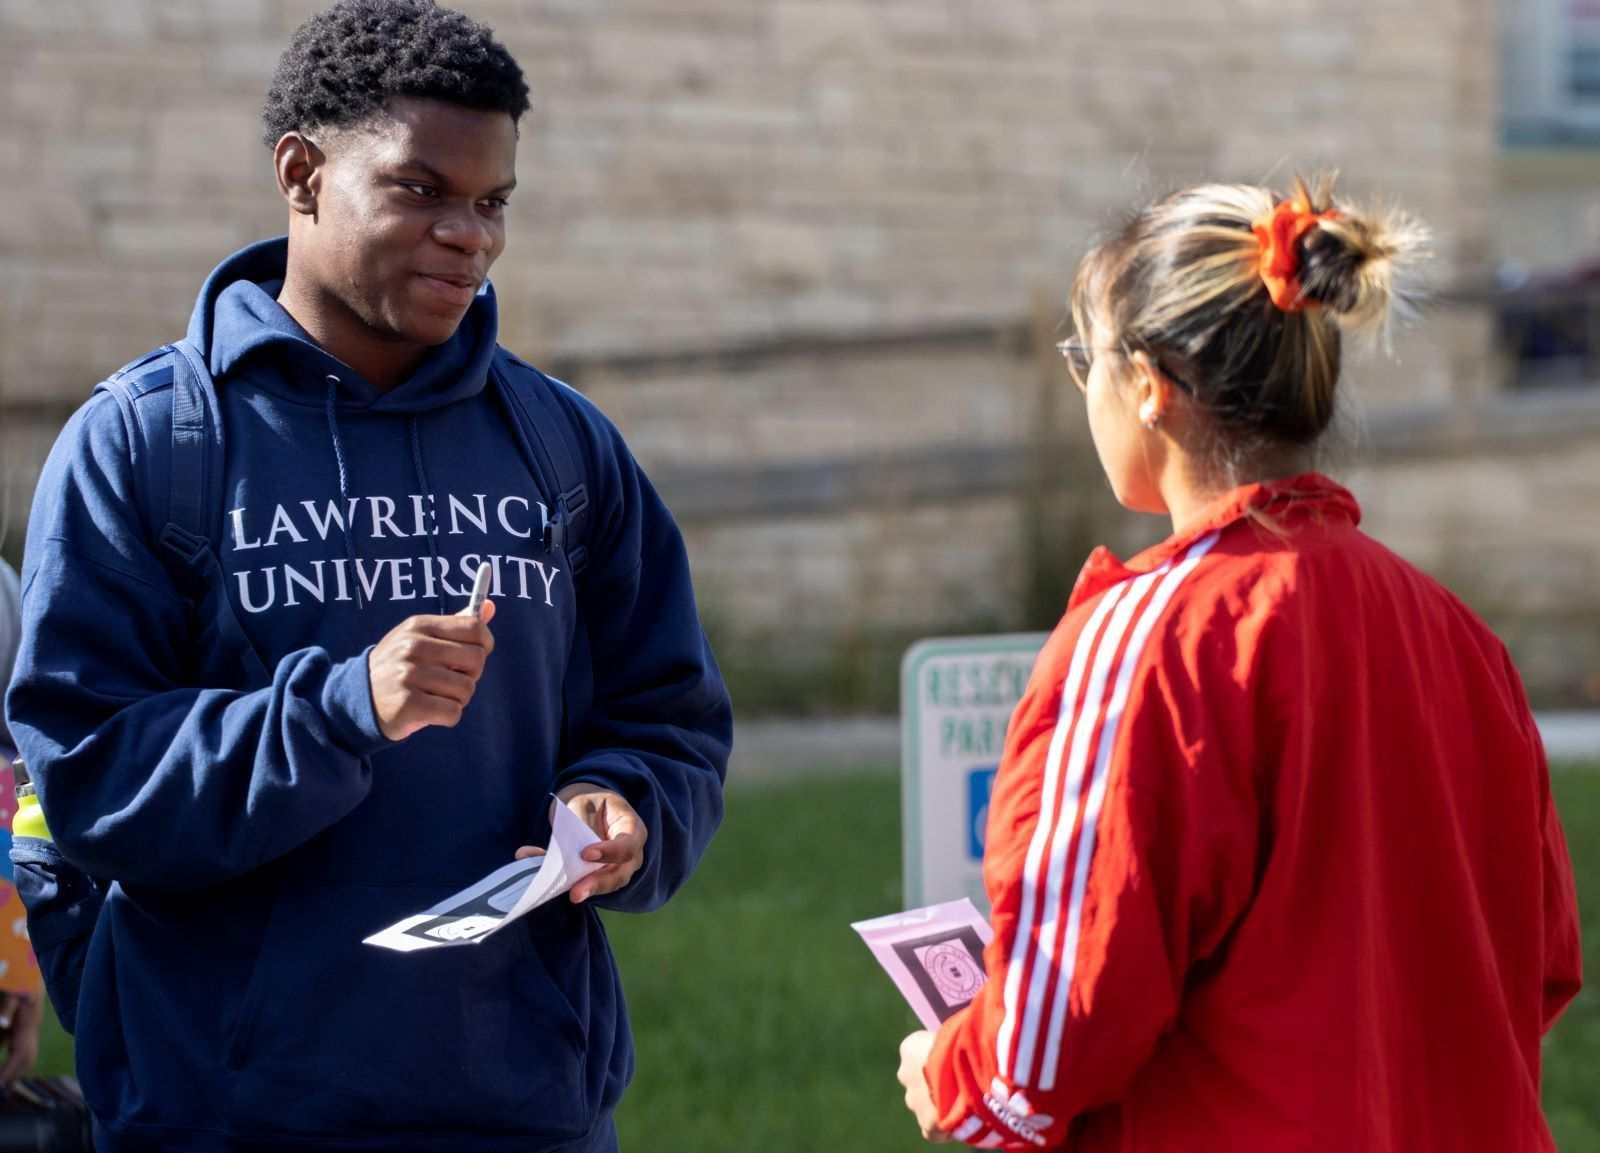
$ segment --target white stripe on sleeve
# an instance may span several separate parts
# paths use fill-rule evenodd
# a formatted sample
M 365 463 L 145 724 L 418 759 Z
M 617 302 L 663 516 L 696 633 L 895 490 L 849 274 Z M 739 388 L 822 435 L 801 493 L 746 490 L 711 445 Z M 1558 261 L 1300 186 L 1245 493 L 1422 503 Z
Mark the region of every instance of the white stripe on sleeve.
M 1063 746 L 1072 727 L 1073 710 L 1089 655 L 1103 623 L 1124 592 L 1126 584 L 1110 589 L 1084 626 L 1075 644 L 1058 711 L 1058 718 L 1048 748 L 1040 814 L 1025 860 L 1019 920 L 1008 963 L 1003 996 L 1004 1014 L 996 1042 L 997 1067 L 1002 1077 L 1012 1078 L 1011 1049 L 1018 1018 L 1018 1002 L 1024 967 L 1033 930 L 1038 875 L 1055 819 L 1055 803 Z
M 1061 1056 L 1061 1041 L 1067 1014 L 1068 995 L 1073 981 L 1084 894 L 1095 842 L 1097 820 L 1106 789 L 1109 766 L 1134 673 L 1151 632 L 1179 586 L 1217 541 L 1219 535 L 1214 533 L 1192 544 L 1184 559 L 1163 578 L 1146 610 L 1141 614 L 1118 671 L 1114 691 L 1097 753 L 1075 866 L 1060 973 L 1052 1002 L 1039 1085 L 1045 1092 L 1054 1089 Z
M 981 1119 L 975 1115 L 969 1117 L 951 1133 L 951 1137 L 957 1142 L 967 1142 L 974 1137 L 983 1126 Z
M 1036 934 L 1017 1052 L 1014 1085 L 1035 1085 L 1034 1068 L 1048 982 L 1055 967 L 1054 949 L 1059 932 L 1059 917 L 1067 851 L 1076 823 L 1092 741 L 1106 703 L 1107 685 L 1113 681 L 1111 666 L 1133 616 L 1152 583 L 1164 573 L 1166 566 L 1126 584 L 1127 591 L 1111 617 L 1095 656 L 1083 706 L 1073 730 L 1062 806 L 1051 830 L 1045 868 L 1045 892 L 1041 922 Z

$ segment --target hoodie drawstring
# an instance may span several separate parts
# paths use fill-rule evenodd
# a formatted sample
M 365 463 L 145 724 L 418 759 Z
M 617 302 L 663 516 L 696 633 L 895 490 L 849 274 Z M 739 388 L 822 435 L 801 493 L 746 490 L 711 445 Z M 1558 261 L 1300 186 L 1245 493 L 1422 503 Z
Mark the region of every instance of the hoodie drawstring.
M 432 490 L 428 482 L 423 461 L 418 418 L 414 413 L 409 419 L 412 456 L 420 491 L 424 494 L 431 496 Z M 440 566 L 434 531 L 426 533 L 430 555 L 430 562 L 436 569 Z M 438 597 L 439 615 L 446 615 L 446 607 L 442 579 Z
M 358 608 L 366 607 L 361 592 L 361 582 L 354 541 L 354 519 L 349 496 L 349 478 L 336 415 L 337 390 L 341 382 L 338 376 L 329 373 L 325 378 L 328 384 L 326 412 L 330 436 L 336 461 L 340 495 L 340 514 L 344 521 L 344 532 L 346 547 L 346 556 L 351 568 L 350 576 Z
M 341 382 L 338 376 L 330 374 L 325 377 L 328 384 L 326 411 L 328 426 L 337 466 L 341 515 L 345 522 L 346 556 L 351 568 L 351 578 L 358 607 L 365 608 L 365 602 L 361 592 L 361 577 L 357 559 L 354 528 L 349 492 L 350 478 L 336 414 L 337 391 Z M 428 482 L 423 459 L 418 415 L 412 414 L 408 419 L 412 459 L 420 491 L 430 495 L 432 491 Z M 434 531 L 426 534 L 432 568 L 438 572 L 440 563 Z M 440 615 L 447 615 L 443 579 L 439 582 L 438 609 Z

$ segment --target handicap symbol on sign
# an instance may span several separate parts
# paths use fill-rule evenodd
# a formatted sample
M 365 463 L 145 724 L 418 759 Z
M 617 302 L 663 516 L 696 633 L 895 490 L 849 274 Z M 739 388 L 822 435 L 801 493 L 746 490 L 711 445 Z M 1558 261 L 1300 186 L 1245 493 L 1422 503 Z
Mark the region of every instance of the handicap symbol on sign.
M 984 850 L 989 801 L 997 771 L 998 765 L 976 767 L 968 772 L 968 803 L 967 807 L 968 851 L 971 860 L 981 860 Z

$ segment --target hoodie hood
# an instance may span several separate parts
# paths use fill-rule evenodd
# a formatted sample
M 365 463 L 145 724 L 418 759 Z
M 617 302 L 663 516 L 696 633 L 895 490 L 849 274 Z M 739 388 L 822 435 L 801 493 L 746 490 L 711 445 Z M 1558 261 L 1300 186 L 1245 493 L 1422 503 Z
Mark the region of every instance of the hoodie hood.
M 450 339 L 430 350 L 408 378 L 385 393 L 324 349 L 278 304 L 277 297 L 286 277 L 289 239 L 283 236 L 246 247 L 219 264 L 204 283 L 190 319 L 186 338 L 205 355 L 212 376 L 219 381 L 249 363 L 253 379 L 262 389 L 289 401 L 323 406 L 329 377 L 337 378 L 337 405 L 342 410 L 399 413 L 426 412 L 478 394 L 484 389 L 497 341 L 497 303 L 492 287 L 487 280 Z

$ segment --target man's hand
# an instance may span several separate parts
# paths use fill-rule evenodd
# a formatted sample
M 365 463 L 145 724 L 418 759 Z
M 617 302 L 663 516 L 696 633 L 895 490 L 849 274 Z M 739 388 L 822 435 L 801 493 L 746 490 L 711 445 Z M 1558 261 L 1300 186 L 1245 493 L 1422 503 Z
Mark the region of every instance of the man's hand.
M 0 1085 L 9 1085 L 32 1072 L 38 1056 L 42 1017 L 42 1006 L 38 997 L 6 993 L 0 995 L 0 1043 L 6 1051 L 5 1064 L 0 1069 Z
M 383 735 L 393 741 L 402 740 L 428 725 L 456 726 L 472 696 L 495 642 L 488 626 L 495 612 L 494 601 L 485 602 L 482 619 L 464 615 L 418 615 L 410 617 L 387 634 L 369 654 L 369 676 L 376 715 Z
M 569 899 L 576 904 L 624 887 L 643 864 L 643 851 L 648 832 L 646 825 L 620 794 L 587 782 L 580 782 L 561 789 L 556 796 L 602 840 L 584 849 L 581 855 L 584 860 L 604 862 L 603 867 L 583 878 L 569 892 Z M 516 859 L 543 855 L 545 849 L 524 845 L 516 851 Z
M 931 1096 L 924 1070 L 934 1039 L 934 1034 L 926 1030 L 919 1030 L 908 1035 L 901 1043 L 898 1079 L 905 1088 L 905 1103 L 916 1119 L 925 1140 L 934 1143 L 945 1143 L 950 1137 L 938 1127 L 939 1114 Z

